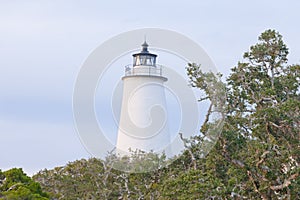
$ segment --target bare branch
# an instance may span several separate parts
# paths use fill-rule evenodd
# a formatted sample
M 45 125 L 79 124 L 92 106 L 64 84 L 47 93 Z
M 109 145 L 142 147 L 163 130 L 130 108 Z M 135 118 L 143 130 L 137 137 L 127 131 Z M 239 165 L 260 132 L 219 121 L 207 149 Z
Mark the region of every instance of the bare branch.
M 205 96 L 207 97 L 203 97 L 197 100 L 200 102 L 206 100 L 210 98 L 209 96 Z
M 287 179 L 285 179 L 283 183 L 279 185 L 271 186 L 270 187 L 271 189 L 275 191 L 284 189 L 284 188 L 288 187 L 291 183 L 291 181 L 298 177 L 300 175 L 297 173 L 292 175 Z
M 198 169 L 197 168 L 197 166 L 196 159 L 192 151 L 191 152 L 191 148 L 187 145 L 188 140 L 184 138 L 183 137 L 182 133 L 180 133 L 179 132 L 180 138 L 183 142 L 184 143 L 184 147 L 186 148 L 189 153 L 191 157 L 192 162 L 194 170 Z
M 203 124 L 204 125 L 208 123 L 210 115 L 212 111 L 213 104 L 211 102 L 210 105 L 208 109 L 207 113 L 205 117 L 205 120 Z
M 261 159 L 256 163 L 256 167 L 259 167 L 260 164 L 263 163 L 268 153 L 269 155 L 270 151 L 266 150 L 268 151 L 263 152 L 263 153 L 260 157 Z
M 267 200 L 267 198 L 259 191 L 257 183 L 255 183 L 254 179 L 251 172 L 250 172 L 248 169 L 247 174 L 250 180 L 254 187 L 255 193 L 256 191 L 259 195 L 260 193 L 260 195 L 263 200 Z
M 272 122 L 269 122 L 269 124 L 275 127 L 281 129 L 279 128 L 283 128 L 283 125 L 280 125 L 280 126 Z

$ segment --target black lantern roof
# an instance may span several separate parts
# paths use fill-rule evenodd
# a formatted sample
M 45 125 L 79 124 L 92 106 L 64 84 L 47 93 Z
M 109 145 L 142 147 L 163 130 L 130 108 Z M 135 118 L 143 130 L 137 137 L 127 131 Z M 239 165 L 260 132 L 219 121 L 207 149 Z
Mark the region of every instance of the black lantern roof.
M 133 54 L 134 60 L 133 66 L 145 65 L 150 66 L 155 66 L 156 64 L 156 59 L 157 55 L 155 54 L 150 53 L 148 50 L 148 46 L 149 46 L 146 41 L 141 45 L 142 47 L 142 51 L 139 53 Z

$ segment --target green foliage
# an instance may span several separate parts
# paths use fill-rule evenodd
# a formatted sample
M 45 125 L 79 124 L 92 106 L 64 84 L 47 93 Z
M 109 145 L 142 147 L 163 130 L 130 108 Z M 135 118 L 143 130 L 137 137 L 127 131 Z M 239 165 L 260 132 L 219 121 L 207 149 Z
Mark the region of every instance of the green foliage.
M 279 33 L 273 30 L 266 30 L 259 38 L 259 43 L 250 47 L 250 51 L 244 54 L 244 58 L 246 62 L 240 63 L 232 69 L 232 73 L 228 79 L 228 87 L 229 125 L 228 130 L 236 130 L 236 137 L 246 139 L 245 148 L 239 149 L 238 154 L 225 149 L 227 156 L 231 159 L 234 157 L 242 161 L 245 166 L 241 169 L 229 174 L 235 177 L 244 171 L 246 179 L 243 181 L 244 185 L 242 194 L 250 198 L 273 199 L 295 199 L 299 198 L 300 187 L 294 184 L 299 178 L 299 134 L 300 130 L 299 125 L 300 108 L 299 99 L 299 83 L 300 79 L 299 72 L 299 65 L 288 65 L 287 60 L 288 50 Z M 224 140 L 224 143 L 229 143 L 233 140 Z M 291 188 L 297 188 L 297 190 L 291 190 Z
M 160 198 L 158 199 L 174 199 L 175 196 L 177 200 L 178 199 L 208 199 L 210 198 L 221 199 L 223 196 L 225 188 L 222 184 L 222 180 L 217 178 L 210 173 L 206 173 L 201 170 L 191 170 L 187 172 L 181 172 L 177 178 L 173 179 L 167 179 L 163 185 Z
M 2 173 L 0 170 L 0 195 L 1 199 L 14 200 L 28 200 L 44 200 L 48 199 L 48 194 L 43 192 L 39 183 L 35 182 L 23 172 L 21 168 L 14 168 L 9 170 Z
M 53 198 L 62 199 L 265 199 L 300 199 L 300 109 L 300 66 L 287 64 L 288 49 L 284 43 L 281 35 L 273 30 L 267 30 L 259 36 L 258 43 L 250 47 L 249 51 L 244 54 L 244 62 L 239 62 L 227 79 L 227 84 L 222 83 L 219 77 L 210 72 L 202 72 L 201 65 L 193 64 L 188 64 L 187 71 L 192 86 L 201 90 L 204 95 L 199 101 L 210 100 L 211 104 L 208 110 L 207 118 L 201 128 L 201 134 L 191 138 L 182 138 L 187 149 L 168 166 L 161 164 L 165 158 L 151 153 L 147 155 L 137 151 L 132 158 L 124 158 L 120 159 L 112 155 L 103 161 L 97 159 L 81 160 L 70 163 L 64 167 L 58 167 L 52 170 L 43 170 L 33 177 L 35 181 L 39 182 L 44 190 L 50 193 Z M 225 120 L 221 136 L 217 138 L 217 130 L 213 129 L 218 121 L 210 120 L 210 113 L 219 111 Z M 138 169 L 142 160 L 142 167 L 159 169 L 153 172 L 142 173 L 129 173 L 133 169 Z M 28 188 L 28 179 L 22 176 L 14 175 L 12 180 L 22 180 Z M 128 173 L 115 170 L 112 165 L 123 167 Z M 213 149 L 206 156 L 205 149 L 214 144 Z M 4 188 L 10 187 L 14 183 L 7 182 Z M 26 189 L 19 187 L 22 194 L 26 194 Z M 0 181 L 6 175 L 0 172 Z M 40 191 L 36 188 L 31 191 Z
M 134 150 L 136 151 L 131 151 L 131 152 L 130 156 L 124 156 L 118 157 L 115 155 L 110 155 L 106 158 L 106 162 L 111 164 L 115 170 L 116 169 L 121 170 L 127 172 L 140 173 L 152 171 L 159 169 L 169 164 L 167 163 L 170 163 L 166 161 L 166 157 L 164 153 L 162 154 L 157 154 L 153 152 L 149 152 L 147 153 L 143 151 L 139 150 Z

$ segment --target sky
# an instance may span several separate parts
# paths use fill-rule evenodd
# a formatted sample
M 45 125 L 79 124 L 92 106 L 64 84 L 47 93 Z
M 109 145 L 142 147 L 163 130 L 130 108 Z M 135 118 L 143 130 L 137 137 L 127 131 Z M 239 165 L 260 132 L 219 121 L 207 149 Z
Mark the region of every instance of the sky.
M 92 51 L 104 42 L 114 36 L 127 31 L 143 28 L 159 28 L 173 30 L 190 38 L 202 46 L 212 59 L 220 72 L 226 76 L 230 75 L 230 68 L 234 67 L 238 61 L 242 61 L 242 55 L 249 47 L 257 42 L 258 35 L 266 29 L 275 29 L 281 33 L 285 42 L 290 50 L 289 63 L 300 63 L 300 29 L 299 25 L 300 13 L 300 1 L 296 0 L 279 1 L 269 0 L 238 1 L 232 0 L 221 1 L 187 0 L 144 1 L 132 0 L 125 1 L 67 0 L 63 1 L 53 0 L 40 1 L 36 0 L 0 0 L 0 169 L 5 170 L 14 167 L 22 167 L 27 174 L 31 175 L 42 169 L 60 166 L 77 159 L 87 158 L 91 156 L 82 144 L 75 128 L 72 111 L 72 95 L 77 75 L 82 65 Z

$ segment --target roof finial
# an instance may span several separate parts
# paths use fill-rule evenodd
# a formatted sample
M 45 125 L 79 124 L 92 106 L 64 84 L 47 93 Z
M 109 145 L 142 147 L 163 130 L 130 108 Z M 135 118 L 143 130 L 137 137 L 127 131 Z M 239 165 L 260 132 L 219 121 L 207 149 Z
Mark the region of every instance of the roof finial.
M 148 45 L 146 41 L 146 35 L 144 35 L 144 43 L 142 45 L 142 52 L 144 53 L 148 53 Z

